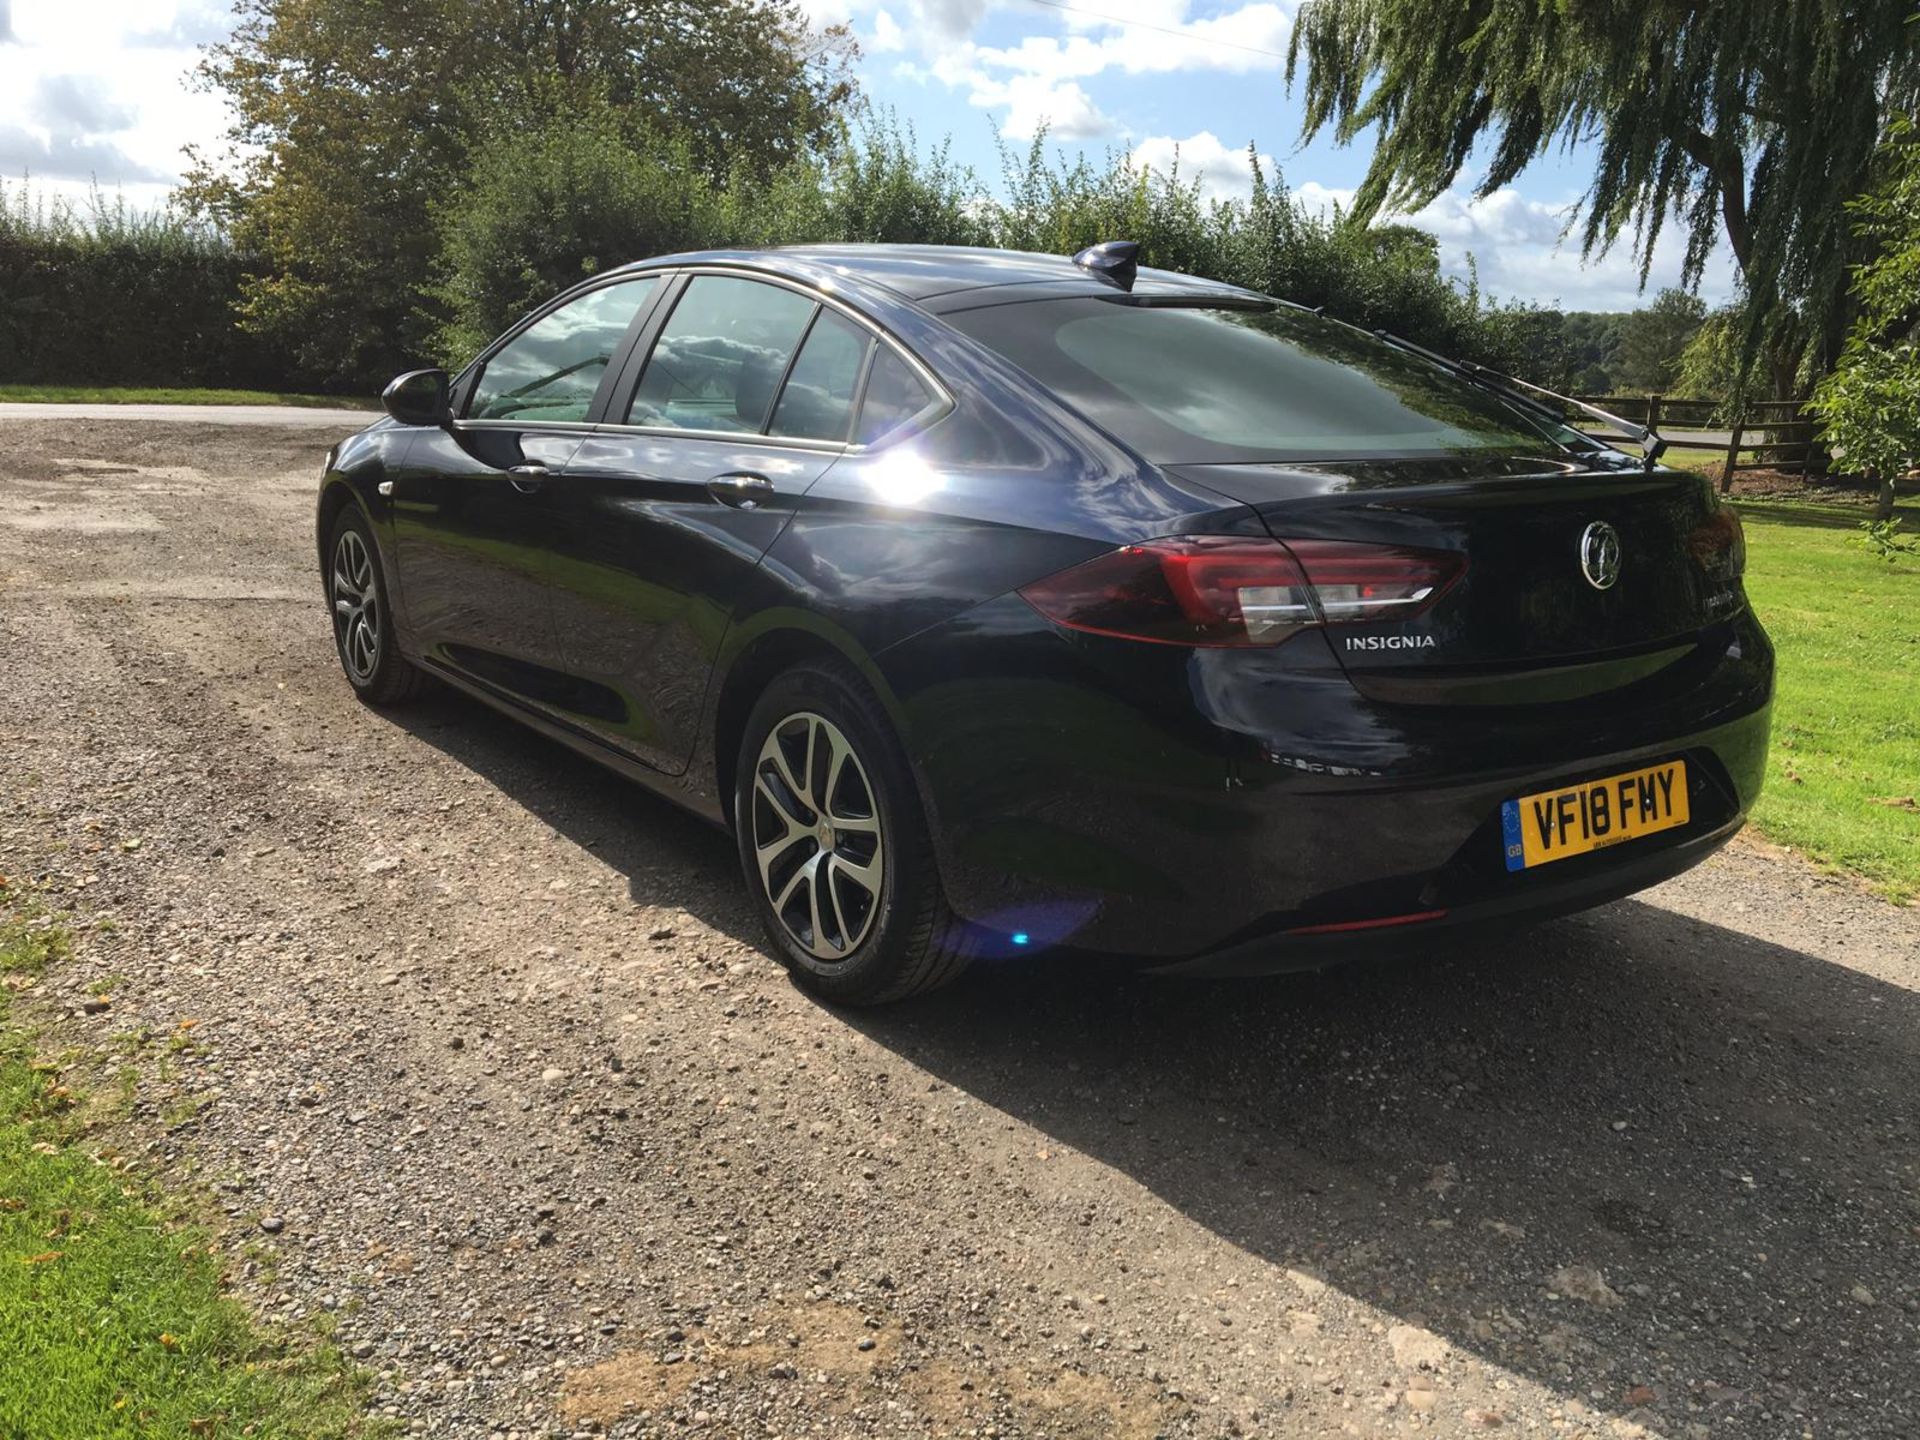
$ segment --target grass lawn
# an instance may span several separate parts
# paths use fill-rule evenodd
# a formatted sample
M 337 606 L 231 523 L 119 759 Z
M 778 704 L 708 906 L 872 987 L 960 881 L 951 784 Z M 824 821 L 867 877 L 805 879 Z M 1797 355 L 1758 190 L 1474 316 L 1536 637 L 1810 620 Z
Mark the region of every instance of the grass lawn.
M 39 403 L 223 405 L 278 405 L 308 408 L 341 408 L 378 410 L 378 401 L 364 397 L 322 396 L 243 390 L 188 388 L 97 387 L 72 385 L 14 385 L 0 385 L 0 402 Z
M 1860 509 L 1816 504 L 1741 502 L 1749 549 L 1747 586 L 1753 605 L 1778 646 L 1778 686 L 1767 788 L 1754 814 L 1754 824 L 1768 839 L 1794 846 L 1816 861 L 1863 875 L 1890 897 L 1920 898 L 1920 762 L 1920 556 L 1885 563 L 1859 543 Z M 1920 532 L 1920 501 L 1900 505 L 1906 533 Z
M 262 1331 L 222 1286 L 223 1256 L 207 1234 L 187 1223 L 149 1185 L 93 1155 L 100 1138 L 89 1134 L 87 1099 L 71 1092 L 61 1063 L 34 1059 L 33 1043 L 10 1015 L 14 988 L 63 955 L 67 940 L 0 889 L 0 1435 L 28 1440 L 108 1440 L 112 1437 L 248 1436 L 337 1440 L 376 1433 L 363 1413 L 361 1385 L 335 1351 L 313 1343 L 288 1344 Z

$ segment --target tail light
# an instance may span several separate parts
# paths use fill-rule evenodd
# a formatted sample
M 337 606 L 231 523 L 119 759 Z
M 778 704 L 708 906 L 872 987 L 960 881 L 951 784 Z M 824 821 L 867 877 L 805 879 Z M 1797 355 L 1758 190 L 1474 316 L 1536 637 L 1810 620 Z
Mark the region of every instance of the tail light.
M 1126 546 L 1024 587 L 1020 595 L 1049 620 L 1076 630 L 1156 643 L 1213 647 L 1273 646 L 1310 626 L 1415 616 L 1430 606 L 1466 569 L 1463 555 L 1351 542 L 1192 536 Z
M 1723 504 L 1704 522 L 1693 530 L 1688 537 L 1689 549 L 1699 563 L 1710 571 L 1722 571 L 1735 580 L 1743 575 L 1746 561 L 1746 549 L 1743 526 L 1736 511 Z

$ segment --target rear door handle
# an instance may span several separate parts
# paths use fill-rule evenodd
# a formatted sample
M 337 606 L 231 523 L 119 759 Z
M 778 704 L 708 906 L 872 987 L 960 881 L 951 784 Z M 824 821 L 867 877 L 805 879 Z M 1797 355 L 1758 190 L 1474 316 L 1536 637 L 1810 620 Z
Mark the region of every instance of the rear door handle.
M 511 467 L 508 471 L 510 482 L 515 489 L 525 494 L 531 494 L 537 492 L 551 473 L 547 466 L 537 463 L 529 463 Z
M 775 495 L 774 483 L 764 476 L 747 472 L 739 472 L 717 476 L 707 482 L 707 488 L 712 495 L 723 503 L 744 510 L 752 510 Z

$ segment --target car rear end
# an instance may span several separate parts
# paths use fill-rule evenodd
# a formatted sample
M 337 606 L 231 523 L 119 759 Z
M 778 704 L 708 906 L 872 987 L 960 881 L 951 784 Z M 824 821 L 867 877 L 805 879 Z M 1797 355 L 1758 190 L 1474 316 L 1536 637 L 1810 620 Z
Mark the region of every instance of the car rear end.
M 1258 517 L 1227 534 L 1149 535 L 1029 584 L 991 608 L 1002 637 L 1022 629 L 1050 686 L 1071 688 L 1080 751 L 1062 746 L 1063 724 L 1009 678 L 995 743 L 1003 755 L 1052 754 L 1054 762 L 1024 765 L 1021 790 L 954 798 L 959 905 L 989 930 L 1186 961 L 1195 969 L 1275 968 L 1378 942 L 1577 909 L 1629 893 L 1693 865 L 1739 829 L 1762 784 L 1772 683 L 1772 649 L 1745 599 L 1739 521 L 1699 475 L 1643 467 L 1372 337 L 1291 310 L 1154 306 L 1151 298 L 1022 304 L 949 318 L 1187 485 L 1207 488 Z M 1053 838 L 1043 854 L 1023 856 L 997 807 L 1022 811 Z

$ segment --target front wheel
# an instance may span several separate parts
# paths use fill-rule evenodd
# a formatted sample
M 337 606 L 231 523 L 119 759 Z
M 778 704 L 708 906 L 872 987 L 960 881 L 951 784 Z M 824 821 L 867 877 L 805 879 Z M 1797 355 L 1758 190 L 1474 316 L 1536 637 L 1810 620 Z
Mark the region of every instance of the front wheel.
M 361 513 L 350 506 L 337 518 L 329 537 L 326 582 L 337 652 L 346 677 L 361 700 L 373 705 L 389 705 L 412 699 L 424 687 L 426 676 L 399 652 L 394 636 L 388 592 L 374 540 Z
M 837 665 L 820 664 L 790 669 L 770 685 L 749 716 L 736 769 L 735 820 L 742 866 L 776 953 L 805 987 L 827 999 L 847 1004 L 878 1004 L 933 988 L 955 978 L 968 963 L 964 929 L 945 904 L 926 820 L 904 755 L 879 704 L 855 674 Z

